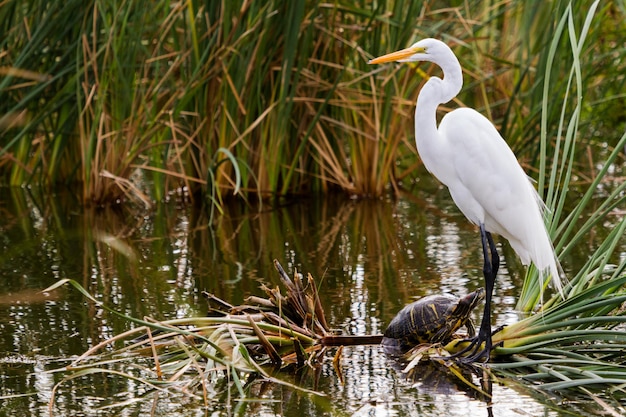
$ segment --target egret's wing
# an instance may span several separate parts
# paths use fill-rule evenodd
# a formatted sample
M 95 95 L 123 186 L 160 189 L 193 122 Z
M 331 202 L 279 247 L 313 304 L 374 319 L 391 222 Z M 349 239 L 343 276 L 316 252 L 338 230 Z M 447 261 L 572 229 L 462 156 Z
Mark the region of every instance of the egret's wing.
M 547 234 L 542 216 L 540 199 L 511 150 L 490 121 L 473 109 L 459 109 L 450 113 L 442 120 L 439 130 L 442 140 L 446 141 L 451 153 L 451 164 L 454 168 L 455 176 L 447 185 L 455 202 L 466 216 L 474 223 L 483 222 L 488 230 L 501 235 L 507 239 L 526 265 L 532 260 L 540 270 L 548 268 L 552 272 L 556 270 L 556 262 L 551 242 Z
M 450 155 L 455 174 L 455 181 L 447 184 L 459 208 L 475 223 L 484 222 L 489 230 L 507 237 L 520 235 L 517 228 L 527 222 L 528 212 L 538 212 L 538 207 L 532 186 L 511 150 L 490 121 L 479 113 L 471 109 L 458 109 L 444 117 L 439 129 L 442 139 L 446 141 L 450 150 Z

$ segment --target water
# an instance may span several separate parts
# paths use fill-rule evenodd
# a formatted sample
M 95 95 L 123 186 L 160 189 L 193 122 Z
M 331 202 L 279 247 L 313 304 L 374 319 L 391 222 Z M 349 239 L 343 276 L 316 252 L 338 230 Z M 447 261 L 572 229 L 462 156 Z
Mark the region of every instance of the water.
M 279 376 L 307 389 L 324 393 L 319 396 L 269 382 L 250 381 L 245 401 L 233 389 L 217 393 L 206 402 L 192 394 L 157 393 L 132 380 L 101 374 L 81 375 L 56 386 L 68 373 L 56 372 L 94 344 L 131 328 L 131 324 L 104 311 L 69 286 L 47 294 L 40 291 L 63 278 L 74 278 L 106 305 L 133 317 L 162 319 L 204 315 L 207 308 L 200 291 L 208 291 L 236 305 L 250 294 L 262 295 L 259 285 L 277 286 L 279 281 L 271 260 L 278 259 L 288 272 L 310 272 L 322 286 L 320 291 L 329 324 L 349 334 L 381 333 L 398 310 L 415 297 L 435 293 L 465 294 L 482 285 L 480 240 L 477 232 L 452 205 L 446 191 L 433 187 L 426 200 L 410 196 L 394 201 L 359 201 L 342 198 L 307 198 L 274 206 L 250 207 L 234 202 L 210 224 L 206 209 L 170 204 L 159 206 L 148 216 L 116 209 L 82 210 L 70 197 L 40 195 L 24 190 L 3 190 L 0 202 L 0 276 L 0 415 L 48 416 L 51 397 L 54 395 L 53 415 L 166 415 L 170 416 L 241 415 L 471 416 L 496 416 L 561 415 L 551 400 L 511 380 L 494 384 L 492 406 L 437 369 L 421 368 L 415 379 L 407 379 L 396 361 L 386 356 L 379 346 L 346 347 L 340 355 L 340 379 L 331 362 L 336 350 L 330 348 L 321 367 Z M 494 299 L 496 321 L 502 324 L 516 320 L 513 310 L 524 272 L 509 246 L 500 246 L 503 261 Z M 563 408 L 575 413 L 573 405 Z

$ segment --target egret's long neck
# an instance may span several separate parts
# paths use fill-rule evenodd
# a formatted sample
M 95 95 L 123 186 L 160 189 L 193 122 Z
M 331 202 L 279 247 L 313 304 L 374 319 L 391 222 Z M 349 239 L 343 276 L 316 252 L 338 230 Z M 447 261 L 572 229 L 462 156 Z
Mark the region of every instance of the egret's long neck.
M 461 65 L 450 50 L 450 56 L 440 65 L 443 71 L 444 78 L 433 77 L 426 82 L 418 96 L 415 114 L 415 128 L 417 149 L 427 169 L 442 181 L 445 181 L 437 175 L 437 161 L 440 156 L 440 149 L 444 146 L 443 139 L 438 135 L 436 113 L 438 106 L 451 100 L 460 92 L 463 83 Z

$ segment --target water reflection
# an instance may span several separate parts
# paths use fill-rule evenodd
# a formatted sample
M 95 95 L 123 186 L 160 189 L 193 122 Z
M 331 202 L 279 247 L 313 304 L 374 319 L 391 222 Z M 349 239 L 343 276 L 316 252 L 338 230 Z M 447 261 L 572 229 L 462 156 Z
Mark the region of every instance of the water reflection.
M 63 366 L 67 358 L 80 354 L 94 344 L 128 329 L 130 324 L 85 301 L 76 291 L 66 288 L 51 294 L 38 293 L 61 278 L 74 278 L 105 304 L 131 316 L 163 319 L 205 314 L 202 290 L 235 304 L 251 294 L 261 295 L 259 284 L 279 285 L 271 260 L 277 258 L 288 271 L 310 272 L 321 285 L 320 291 L 329 324 L 351 334 L 381 333 L 394 314 L 413 297 L 442 292 L 460 296 L 482 286 L 480 244 L 476 231 L 452 206 L 446 193 L 434 193 L 428 201 L 412 197 L 395 201 L 358 201 L 342 199 L 307 199 L 275 207 L 248 207 L 237 201 L 228 206 L 226 214 L 209 223 L 208 211 L 201 207 L 158 206 L 150 216 L 112 209 L 81 211 L 72 199 L 4 189 L 0 204 L 1 255 L 0 308 L 0 391 L 6 411 L 16 415 L 47 415 L 47 404 L 54 386 L 65 374 L 45 372 Z M 487 415 L 487 404 L 452 385 L 441 391 L 441 384 L 422 376 L 410 381 L 377 345 L 344 348 L 340 360 L 343 378 L 339 379 L 330 363 L 335 350 L 331 350 L 323 367 L 280 376 L 326 395 L 320 397 L 264 381 L 250 380 L 245 388 L 252 400 L 240 401 L 238 392 L 223 388 L 208 405 L 196 397 L 156 393 L 131 380 L 103 375 L 86 375 L 65 382 L 56 393 L 55 415 L 92 415 L 104 406 L 126 401 L 125 415 L 137 415 L 157 410 L 156 415 L 204 415 L 212 410 L 221 415 L 392 415 L 450 416 Z M 543 415 L 547 407 L 509 388 L 494 386 L 494 409 L 498 416 Z M 513 309 L 521 272 L 515 261 L 503 266 L 494 297 L 499 322 L 515 319 L 505 314 Z M 515 259 L 507 247 L 502 248 L 505 259 Z

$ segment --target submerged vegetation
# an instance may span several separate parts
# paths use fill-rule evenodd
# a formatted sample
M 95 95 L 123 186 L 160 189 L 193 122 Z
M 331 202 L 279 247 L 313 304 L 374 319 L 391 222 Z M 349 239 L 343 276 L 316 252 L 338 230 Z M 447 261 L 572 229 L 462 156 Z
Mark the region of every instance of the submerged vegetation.
M 52 290 L 68 282 L 95 304 L 139 326 L 95 345 L 67 367 L 70 374 L 55 386 L 50 404 L 50 414 L 53 412 L 54 392 L 69 380 L 91 373 L 108 373 L 135 380 L 152 389 L 180 391 L 196 396 L 195 392 L 201 387 L 199 398 L 207 404 L 214 399 L 208 397 L 208 392 L 215 392 L 215 388 L 207 388 L 211 382 L 232 384 L 243 397 L 243 383 L 249 374 L 256 374 L 267 380 L 285 383 L 272 377 L 272 369 L 284 369 L 294 366 L 314 365 L 324 353 L 324 339 L 331 336 L 313 277 L 309 273 L 306 282 L 296 270 L 292 281 L 278 261 L 273 261 L 283 287 L 270 288 L 263 285 L 266 297 L 250 296 L 243 305 L 236 306 L 211 294 L 204 294 L 209 306 L 207 317 L 189 317 L 163 321 L 141 320 L 118 313 L 91 296 L 77 281 L 63 279 L 47 290 Z M 152 362 L 144 368 L 138 364 L 144 357 Z M 109 349 L 122 341 L 125 346 L 114 350 Z
M 434 66 L 398 67 L 395 71 L 367 66 L 370 57 L 401 48 L 420 37 L 439 37 L 453 46 L 465 70 L 466 88 L 455 104 L 476 107 L 495 121 L 522 161 L 537 169 L 539 136 L 552 151 L 559 128 L 560 108 L 544 102 L 547 69 L 551 72 L 549 100 L 559 101 L 573 90 L 586 96 L 578 115 L 585 134 L 575 160 L 588 152 L 595 157 L 615 145 L 615 130 L 623 129 L 623 116 L 626 63 L 623 39 L 626 29 L 623 7 L 611 2 L 599 5 L 578 62 L 582 92 L 568 82 L 573 61 L 566 36 L 558 36 L 558 18 L 567 9 L 567 2 L 460 2 L 452 6 L 438 2 L 266 1 L 157 2 L 149 9 L 139 2 L 102 0 L 54 2 L 9 0 L 0 8 L 3 36 L 0 42 L 0 124 L 0 179 L 8 185 L 81 186 L 81 198 L 85 204 L 105 204 L 127 199 L 145 206 L 182 190 L 187 197 L 205 199 L 219 209 L 224 198 L 233 193 L 244 199 L 336 190 L 359 196 L 380 196 L 389 188 L 409 187 L 421 165 L 414 152 L 412 125 L 413 100 L 424 78 L 438 71 Z M 571 23 L 580 28 L 591 3 L 577 0 Z M 578 173 L 582 180 L 598 162 L 594 157 Z M 551 51 L 554 38 L 559 38 L 558 47 Z

